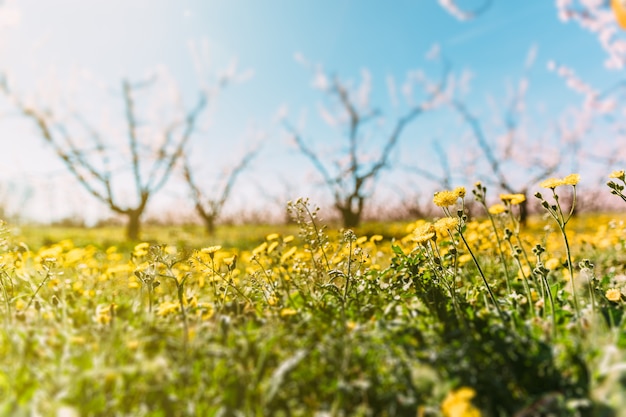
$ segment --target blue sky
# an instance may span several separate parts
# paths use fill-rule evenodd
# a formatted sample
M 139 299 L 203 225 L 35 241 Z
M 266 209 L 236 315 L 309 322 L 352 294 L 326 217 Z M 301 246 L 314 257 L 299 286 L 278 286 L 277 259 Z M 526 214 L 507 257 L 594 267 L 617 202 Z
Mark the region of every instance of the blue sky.
M 581 100 L 547 67 L 550 60 L 566 64 L 599 88 L 607 87 L 622 74 L 604 69 L 604 54 L 596 38 L 573 23 L 560 23 L 553 0 L 493 1 L 490 9 L 473 21 L 460 22 L 443 10 L 436 0 L 399 0 L 392 2 L 367 0 L 303 1 L 281 0 L 133 0 L 85 1 L 71 0 L 5 0 L 3 8 L 11 11 L 12 20 L 0 28 L 0 70 L 8 72 L 14 90 L 25 97 L 49 97 L 73 103 L 94 120 L 121 110 L 114 92 L 123 77 L 138 81 L 156 67 L 166 67 L 190 106 L 197 94 L 198 83 L 189 44 L 208 45 L 211 68 L 215 73 L 236 58 L 239 70 L 253 76 L 220 92 L 202 134 L 192 140 L 194 164 L 209 179 L 233 163 L 263 135 L 264 147 L 249 173 L 241 177 L 244 191 L 233 199 L 232 207 L 250 206 L 251 197 L 266 205 L 289 194 L 289 190 L 302 190 L 319 199 L 329 198 L 323 188 L 309 186 L 317 178 L 310 164 L 291 147 L 275 115 L 286 107 L 289 120 L 295 123 L 306 115 L 303 136 L 322 151 L 336 151 L 342 135 L 325 128 L 317 112 L 321 103 L 329 104 L 322 93 L 311 88 L 312 73 L 293 58 L 297 53 L 331 73 L 358 82 L 365 67 L 372 75 L 372 101 L 392 121 L 407 108 L 393 105 L 386 84 L 390 76 L 400 84 L 410 69 L 421 69 L 434 80 L 440 75 L 440 65 L 424 57 L 436 43 L 453 65 L 453 71 L 469 70 L 474 76 L 465 99 L 488 124 L 496 117 L 486 104 L 488 97 L 500 104 L 505 103 L 507 87 L 521 76 L 529 49 L 537 47 L 537 60 L 530 73 L 529 114 L 534 116 L 529 131 L 544 132 L 563 109 Z M 106 215 L 108 211 L 83 192 L 28 123 L 18 118 L 7 103 L 2 101 L 0 176 L 6 187 L 29 188 L 24 209 L 30 216 L 45 220 L 76 214 L 76 207 L 89 207 L 90 217 Z M 437 170 L 431 144 L 433 140 L 463 155 L 463 124 L 450 111 L 435 112 L 417 121 L 407 132 L 392 160 L 399 164 L 421 163 L 427 169 Z M 186 194 L 177 173 L 154 207 L 165 210 Z M 382 179 L 382 187 L 411 187 L 422 182 L 397 173 Z M 94 88 L 97 83 L 108 86 L 108 97 L 101 101 Z M 384 135 L 385 128 L 382 124 L 371 138 L 372 150 Z M 466 0 L 459 2 L 470 7 L 481 2 Z M 431 192 L 425 185 L 422 194 Z

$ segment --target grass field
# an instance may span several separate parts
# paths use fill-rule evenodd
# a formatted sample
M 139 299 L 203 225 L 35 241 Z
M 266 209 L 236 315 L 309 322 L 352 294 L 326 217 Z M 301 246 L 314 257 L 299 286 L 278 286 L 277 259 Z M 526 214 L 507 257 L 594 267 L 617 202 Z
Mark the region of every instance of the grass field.
M 13 416 L 465 416 L 621 416 L 626 406 L 626 324 L 623 318 L 626 286 L 626 213 L 568 216 L 567 210 L 549 206 L 546 216 L 533 217 L 527 226 L 519 226 L 515 200 L 504 198 L 502 208 L 489 207 L 489 217 L 470 221 L 463 216 L 464 190 L 456 189 L 434 198 L 443 211 L 441 220 L 367 224 L 355 231 L 326 228 L 306 199 L 291 204 L 294 225 L 224 227 L 208 239 L 199 227 L 146 227 L 143 242 L 124 242 L 122 228 L 84 229 L 5 226 L 0 263 L 0 305 L 3 321 L 0 333 L 0 415 Z

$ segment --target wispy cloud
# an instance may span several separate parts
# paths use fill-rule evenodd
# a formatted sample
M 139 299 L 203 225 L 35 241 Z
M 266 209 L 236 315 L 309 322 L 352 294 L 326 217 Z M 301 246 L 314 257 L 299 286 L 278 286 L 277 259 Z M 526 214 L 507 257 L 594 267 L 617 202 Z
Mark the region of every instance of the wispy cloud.
M 526 13 L 515 15 L 507 19 L 500 20 L 488 25 L 482 22 L 469 30 L 443 42 L 444 45 L 449 46 L 454 46 L 463 44 L 491 33 L 509 25 L 513 22 L 525 19 L 540 12 L 545 11 L 545 4 L 540 4 L 536 7 L 529 9 Z

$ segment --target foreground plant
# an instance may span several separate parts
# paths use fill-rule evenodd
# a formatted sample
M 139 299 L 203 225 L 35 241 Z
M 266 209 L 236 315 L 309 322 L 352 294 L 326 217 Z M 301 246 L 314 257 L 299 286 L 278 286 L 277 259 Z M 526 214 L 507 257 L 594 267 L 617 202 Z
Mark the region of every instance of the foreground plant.
M 558 227 L 564 242 L 567 260 L 567 264 L 574 307 L 576 315 L 575 318 L 580 327 L 580 318 L 581 310 L 579 304 L 574 277 L 571 249 L 565 228 L 572 217 L 574 213 L 576 205 L 576 186 L 580 179 L 580 174 L 571 174 L 561 179 L 553 178 L 542 181 L 540 186 L 551 190 L 554 205 L 547 202 L 539 192 L 534 195 L 541 201 L 541 205 L 546 209 L 548 213 L 554 220 Z M 556 189 L 561 186 L 572 186 L 572 197 L 569 211 L 564 211 L 559 199 Z
M 619 196 L 622 200 L 626 202 L 626 196 L 624 193 L 624 189 L 626 185 L 626 175 L 624 170 L 618 170 L 620 171 L 615 171 L 610 174 L 608 178 L 619 180 L 622 184 L 612 181 L 607 182 L 607 186 L 611 189 L 611 194 Z
M 506 322 L 508 319 L 503 313 L 487 279 L 471 247 L 463 234 L 463 230 L 467 221 L 467 217 L 464 211 L 464 199 L 466 191 L 464 187 L 458 187 L 452 191 L 448 190 L 435 193 L 433 201 L 437 206 L 441 207 L 445 215 L 450 218 L 454 217 L 449 207 L 455 206 L 458 200 L 461 199 L 461 206 L 456 213 L 456 217 L 459 221 L 456 227 L 458 233 L 473 261 L 481 277 L 490 297 L 492 302 L 496 309 L 501 319 Z

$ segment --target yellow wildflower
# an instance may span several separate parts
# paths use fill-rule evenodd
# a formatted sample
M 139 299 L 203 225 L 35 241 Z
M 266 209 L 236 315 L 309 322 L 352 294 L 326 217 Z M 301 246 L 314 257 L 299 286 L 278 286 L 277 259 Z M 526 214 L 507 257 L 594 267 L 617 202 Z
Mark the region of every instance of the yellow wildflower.
M 460 198 L 464 198 L 466 194 L 466 190 L 465 187 L 461 186 L 454 188 L 453 193 L 454 193 Z
M 480 417 L 481 413 L 471 402 L 472 398 L 474 398 L 476 393 L 472 388 L 466 387 L 462 387 L 457 390 L 449 392 L 441 405 L 442 414 L 446 417 Z
M 615 288 L 612 288 L 607 290 L 605 294 L 606 298 L 610 301 L 617 302 L 621 300 L 622 295 L 620 290 Z
M 269 241 L 275 240 L 279 238 L 279 234 L 277 233 L 273 233 L 266 236 L 266 240 Z
M 369 240 L 371 243 L 375 243 L 383 240 L 383 236 L 378 234 L 374 235 L 372 235 Z
M 550 270 L 554 270 L 557 269 L 560 265 L 561 267 L 562 263 L 559 259 L 555 258 L 550 258 L 545 262 L 544 266 L 548 269 Z
M 554 189 L 559 186 L 564 185 L 563 181 L 560 179 L 554 178 L 550 178 L 543 181 L 539 184 L 541 188 L 545 188 Z
M 294 236 L 293 235 L 289 235 L 283 238 L 283 243 L 288 243 L 294 240 Z
M 252 254 L 253 256 L 257 256 L 258 255 L 266 250 L 268 246 L 267 242 L 264 242 L 252 250 Z
M 280 311 L 280 315 L 281 317 L 292 316 L 298 313 L 297 312 L 295 309 L 291 308 L 284 308 Z
M 278 241 L 274 241 L 268 246 L 267 251 L 267 253 L 270 254 L 278 247 L 279 243 Z
M 459 222 L 458 218 L 445 217 L 436 221 L 434 225 L 434 229 L 441 234 L 445 234 L 449 231 L 453 231 L 458 226 Z
M 430 240 L 436 238 L 435 228 L 432 224 L 428 223 L 416 228 L 413 233 L 412 240 L 417 244 L 424 244 Z
M 500 198 L 504 203 L 508 203 L 512 205 L 516 205 L 520 204 L 525 201 L 526 201 L 526 198 L 524 194 L 517 193 L 519 194 L 502 194 L 501 193 Z
M 580 180 L 580 175 L 578 174 L 570 174 L 563 178 L 562 180 L 565 185 L 570 185 L 574 186 L 577 185 Z
M 448 190 L 437 192 L 434 195 L 433 200 L 434 204 L 440 207 L 447 207 L 456 204 L 457 200 L 460 196 L 456 193 Z
M 507 210 L 505 206 L 501 204 L 495 204 L 488 208 L 489 213 L 493 215 L 497 215 L 503 213 Z
M 554 189 L 559 186 L 564 185 L 569 185 L 576 186 L 580 180 L 580 174 L 571 174 L 561 179 L 555 178 L 550 178 L 541 182 L 539 187 L 545 188 Z
M 211 246 L 206 248 L 202 248 L 201 251 L 202 253 L 206 254 L 211 255 L 219 251 L 222 247 L 218 245 L 214 246 Z
M 356 240 L 355 242 L 357 245 L 361 245 L 367 241 L 367 236 L 362 236 L 357 239 Z
M 132 255 L 135 257 L 142 257 L 147 255 L 149 247 L 150 247 L 150 243 L 146 242 L 143 242 L 138 244 L 134 247 Z
M 626 177 L 626 174 L 624 170 L 615 170 L 617 171 L 613 171 L 609 176 L 609 178 L 618 179 L 624 181 Z
M 296 247 L 291 247 L 290 249 L 281 256 L 281 264 L 282 264 L 287 260 L 293 256 L 296 252 Z

